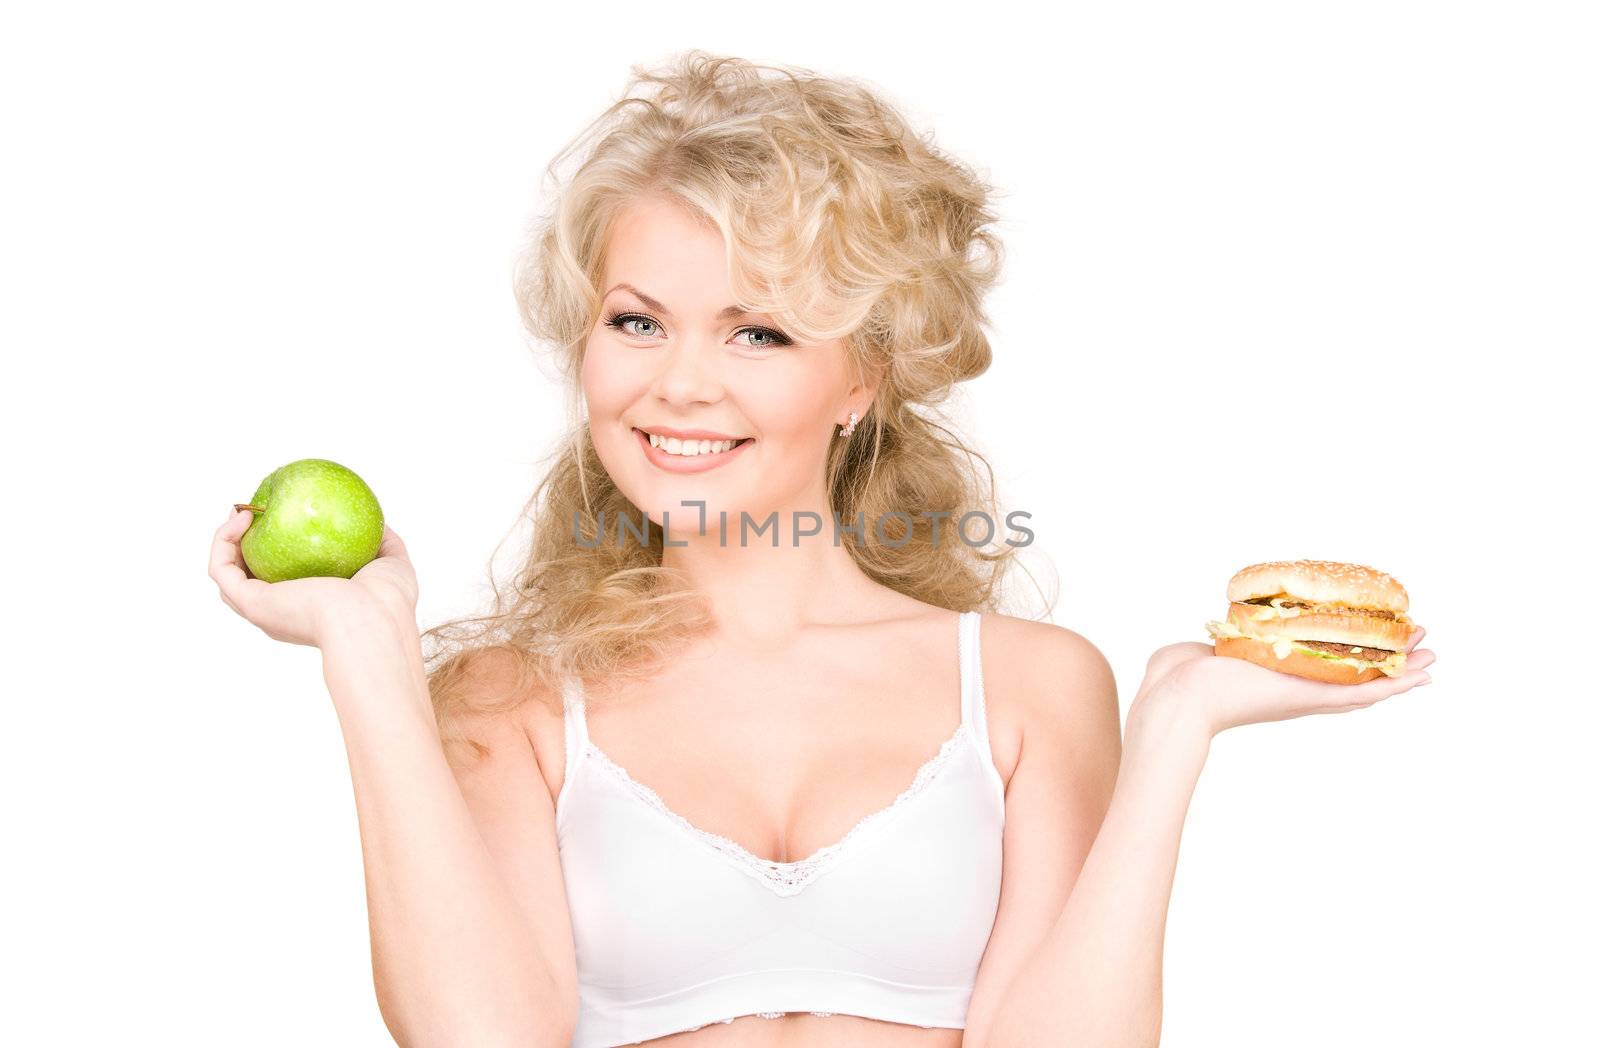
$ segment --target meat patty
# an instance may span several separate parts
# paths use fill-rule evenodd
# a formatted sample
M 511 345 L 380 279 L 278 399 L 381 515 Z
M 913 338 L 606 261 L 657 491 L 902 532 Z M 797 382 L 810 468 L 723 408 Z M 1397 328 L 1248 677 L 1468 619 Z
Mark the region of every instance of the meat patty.
M 1355 646 L 1335 642 L 1300 640 L 1295 643 L 1319 650 L 1371 661 L 1380 661 L 1395 653 L 1390 650 L 1365 646 Z M 1359 652 L 1353 651 L 1353 647 L 1361 647 Z
M 1392 611 L 1377 609 L 1353 608 L 1346 608 L 1342 606 L 1324 605 L 1315 605 L 1309 602 L 1297 601 L 1285 601 L 1279 606 L 1303 608 L 1323 607 L 1330 611 L 1355 613 L 1364 616 L 1392 619 L 1396 616 Z M 1241 603 L 1270 606 L 1273 597 L 1259 597 Z

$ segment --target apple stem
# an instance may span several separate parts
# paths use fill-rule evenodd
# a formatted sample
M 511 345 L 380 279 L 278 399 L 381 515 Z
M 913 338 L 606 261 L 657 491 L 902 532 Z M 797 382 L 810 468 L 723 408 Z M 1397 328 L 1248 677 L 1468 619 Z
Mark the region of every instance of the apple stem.
M 260 513 L 264 512 L 264 508 L 255 506 L 251 504 L 234 504 L 234 509 L 236 512 L 240 510 L 249 510 L 255 513 Z

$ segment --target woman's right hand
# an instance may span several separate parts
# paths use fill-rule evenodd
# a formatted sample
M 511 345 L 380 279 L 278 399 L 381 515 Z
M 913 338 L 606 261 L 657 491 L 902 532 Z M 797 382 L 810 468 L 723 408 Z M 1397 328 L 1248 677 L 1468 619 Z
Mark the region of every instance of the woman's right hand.
M 1130 708 L 1129 717 L 1153 709 L 1179 713 L 1187 723 L 1198 726 L 1209 739 L 1227 728 L 1248 724 L 1288 719 L 1311 714 L 1339 713 L 1366 707 L 1432 680 L 1426 669 L 1435 662 L 1435 651 L 1417 647 L 1426 631 L 1417 625 L 1411 630 L 1405 649 L 1408 654 L 1406 671 L 1398 677 L 1383 676 L 1357 684 L 1335 684 L 1296 676 L 1239 658 L 1217 655 L 1212 644 L 1185 641 L 1158 649 L 1148 661 L 1146 676 Z
M 414 629 L 418 587 L 415 572 L 401 538 L 386 524 L 378 556 L 349 578 L 313 577 L 269 583 L 249 575 L 239 543 L 255 516 L 250 510 L 234 510 L 215 533 L 210 555 L 209 575 L 218 585 L 222 601 L 273 639 L 282 642 L 320 647 L 332 626 L 354 617 L 388 617 L 400 625 Z

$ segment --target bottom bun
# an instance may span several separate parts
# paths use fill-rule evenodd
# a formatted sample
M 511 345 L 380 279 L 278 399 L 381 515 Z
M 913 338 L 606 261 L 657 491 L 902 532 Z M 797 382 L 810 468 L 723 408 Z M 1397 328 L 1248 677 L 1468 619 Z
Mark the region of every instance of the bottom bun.
M 1214 649 L 1217 655 L 1238 658 L 1284 673 L 1328 683 L 1343 684 L 1357 684 L 1385 675 L 1376 665 L 1360 669 L 1345 661 L 1334 661 L 1318 657 L 1298 648 L 1290 650 L 1286 657 L 1279 660 L 1269 642 L 1251 638 L 1222 637 L 1215 640 Z

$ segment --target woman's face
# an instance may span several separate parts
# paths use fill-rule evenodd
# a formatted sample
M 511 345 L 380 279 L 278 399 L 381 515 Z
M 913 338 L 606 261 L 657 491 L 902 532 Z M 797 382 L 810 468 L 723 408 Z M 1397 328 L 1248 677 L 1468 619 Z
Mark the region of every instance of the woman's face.
M 719 513 L 726 512 L 727 544 L 738 543 L 741 511 L 759 523 L 778 510 L 781 533 L 787 540 L 790 509 L 814 509 L 828 526 L 824 471 L 829 444 L 851 411 L 864 415 L 874 388 L 852 383 L 842 340 L 799 345 L 767 315 L 740 313 L 730 288 L 721 232 L 670 201 L 652 198 L 637 202 L 619 216 L 608 246 L 600 317 L 588 337 L 581 375 L 592 437 L 599 457 L 623 495 L 660 525 L 667 510 L 670 535 L 700 534 L 701 509 L 684 503 L 704 501 L 705 535 L 718 535 Z M 743 442 L 731 450 L 703 450 L 686 457 L 678 443 L 652 448 L 646 434 L 669 435 L 678 431 Z

